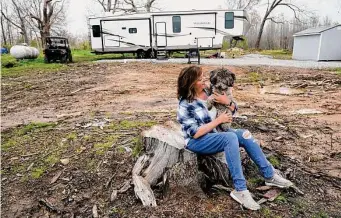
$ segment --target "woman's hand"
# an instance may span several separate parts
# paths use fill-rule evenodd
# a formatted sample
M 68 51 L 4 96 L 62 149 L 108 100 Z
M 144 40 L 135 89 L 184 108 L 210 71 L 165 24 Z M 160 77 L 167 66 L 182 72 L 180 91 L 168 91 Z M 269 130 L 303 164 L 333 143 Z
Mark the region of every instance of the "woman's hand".
M 231 123 L 232 121 L 232 116 L 226 112 L 223 112 L 225 113 L 220 114 L 218 118 L 215 119 L 217 119 L 219 124 L 224 123 Z
M 228 97 L 224 91 L 223 94 L 220 94 L 216 92 L 214 92 L 214 102 L 221 104 L 228 105 L 232 102 L 231 101 Z

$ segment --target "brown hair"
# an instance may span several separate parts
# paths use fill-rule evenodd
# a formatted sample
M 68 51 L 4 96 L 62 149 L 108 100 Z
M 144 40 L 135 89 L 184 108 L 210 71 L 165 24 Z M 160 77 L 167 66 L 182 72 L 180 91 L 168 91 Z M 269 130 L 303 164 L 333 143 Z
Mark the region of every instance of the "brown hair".
M 195 91 L 194 86 L 196 82 L 201 75 L 202 71 L 201 67 L 195 66 L 191 66 L 189 67 L 183 68 L 180 73 L 178 78 L 178 82 L 177 95 L 178 99 L 183 98 L 189 101 L 190 102 L 192 102 L 195 96 Z

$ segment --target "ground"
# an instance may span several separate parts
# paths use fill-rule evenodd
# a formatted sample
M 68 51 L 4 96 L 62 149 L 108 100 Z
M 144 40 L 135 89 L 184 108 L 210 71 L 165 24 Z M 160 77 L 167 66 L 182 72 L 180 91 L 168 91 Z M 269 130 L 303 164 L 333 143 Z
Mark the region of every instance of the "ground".
M 179 191 L 166 200 L 157 194 L 158 208 L 146 208 L 136 199 L 132 187 L 123 193 L 119 193 L 117 199 L 110 201 L 110 196 L 113 189 L 120 189 L 131 177 L 131 170 L 138 156 L 144 152 L 139 135 L 142 131 L 156 124 L 162 124 L 169 120 L 176 120 L 176 111 L 177 103 L 176 94 L 177 76 L 185 64 L 170 64 L 132 63 L 76 63 L 53 70 L 28 70 L 24 72 L 12 74 L 8 72 L 2 77 L 1 108 L 1 170 L 2 192 L 1 205 L 2 217 L 91 217 L 95 204 L 101 217 L 306 217 L 341 217 L 341 101 L 341 74 L 336 71 L 265 67 L 227 67 L 237 74 L 237 83 L 233 93 L 239 105 L 239 115 L 248 119 L 233 123 L 234 128 L 248 128 L 261 143 L 270 161 L 298 186 L 306 195 L 300 195 L 292 190 L 284 190 L 276 200 L 262 204 L 262 210 L 256 212 L 244 210 L 224 192 L 211 191 L 206 199 L 197 199 Z M 251 165 L 245 169 L 249 187 L 257 200 L 265 193 L 255 189 L 265 183 L 255 172 L 255 168 Z M 303 109 L 314 109 L 316 114 L 299 114 Z M 221 66 L 203 66 L 204 73 Z

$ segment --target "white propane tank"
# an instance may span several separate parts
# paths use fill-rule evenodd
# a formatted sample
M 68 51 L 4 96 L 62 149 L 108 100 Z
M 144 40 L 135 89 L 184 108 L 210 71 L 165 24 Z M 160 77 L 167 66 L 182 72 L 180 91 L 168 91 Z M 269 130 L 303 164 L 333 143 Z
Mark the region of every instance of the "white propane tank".
M 10 54 L 17 59 L 35 59 L 39 56 L 39 52 L 36 48 L 23 45 L 16 45 L 10 48 Z

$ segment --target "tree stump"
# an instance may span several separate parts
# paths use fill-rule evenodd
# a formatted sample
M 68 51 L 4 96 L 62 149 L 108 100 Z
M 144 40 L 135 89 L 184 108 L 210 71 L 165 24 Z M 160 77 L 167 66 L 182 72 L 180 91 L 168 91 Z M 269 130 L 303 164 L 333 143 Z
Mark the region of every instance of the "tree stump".
M 229 172 L 224 153 L 220 153 L 210 156 L 199 156 L 185 148 L 185 142 L 180 130 L 180 125 L 173 122 L 167 122 L 164 126 L 156 125 L 150 129 L 142 133 L 142 142 L 146 153 L 139 157 L 132 171 L 135 195 L 141 200 L 144 206 L 156 206 L 156 199 L 151 188 L 157 185 L 162 187 L 164 197 L 166 197 L 175 190 L 179 189 L 184 190 L 190 194 L 202 198 L 206 196 L 205 191 L 209 189 L 213 184 L 220 184 L 225 186 L 229 186 Z

